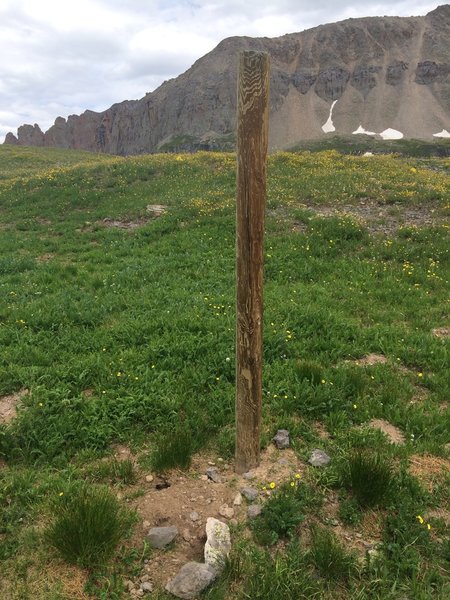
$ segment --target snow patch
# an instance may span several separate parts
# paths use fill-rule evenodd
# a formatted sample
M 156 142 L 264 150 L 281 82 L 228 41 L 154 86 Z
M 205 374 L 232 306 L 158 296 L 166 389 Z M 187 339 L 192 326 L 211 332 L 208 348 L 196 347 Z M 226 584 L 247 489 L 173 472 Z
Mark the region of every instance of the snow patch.
M 443 129 L 441 132 L 434 134 L 433 133 L 433 137 L 442 138 L 450 138 L 450 134 L 447 130 Z
M 360 125 L 357 130 L 353 131 L 352 134 L 361 134 L 372 135 L 372 136 L 377 134 L 374 132 L 368 131 L 363 128 L 362 125 Z
M 385 140 L 401 139 L 404 137 L 403 133 L 397 130 L 390 128 L 387 129 L 380 133 L 380 136 Z
M 326 133 L 330 133 L 336 131 L 335 127 L 332 120 L 332 113 L 337 100 L 334 100 L 331 106 L 329 117 L 326 123 L 322 126 L 322 130 Z

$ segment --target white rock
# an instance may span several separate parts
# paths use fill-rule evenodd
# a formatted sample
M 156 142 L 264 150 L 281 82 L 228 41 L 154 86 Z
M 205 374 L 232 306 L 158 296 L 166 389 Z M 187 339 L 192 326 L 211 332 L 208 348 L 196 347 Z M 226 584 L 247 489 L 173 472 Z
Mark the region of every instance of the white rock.
M 242 503 L 243 498 L 241 493 L 239 491 L 235 497 L 233 501 L 233 505 L 236 506 L 240 506 Z
M 209 565 L 211 567 L 219 574 L 223 569 L 227 558 L 231 549 L 230 531 L 228 525 L 214 518 L 208 517 L 206 525 L 206 530 L 207 540 L 204 549 L 205 564 Z

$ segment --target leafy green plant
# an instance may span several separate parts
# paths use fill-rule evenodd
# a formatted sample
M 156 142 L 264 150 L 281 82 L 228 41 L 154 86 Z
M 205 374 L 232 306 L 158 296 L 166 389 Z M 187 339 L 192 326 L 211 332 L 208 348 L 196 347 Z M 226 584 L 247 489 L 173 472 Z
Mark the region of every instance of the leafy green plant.
M 112 556 L 120 540 L 125 536 L 131 525 L 131 515 L 121 508 L 119 502 L 107 488 L 83 485 L 77 489 L 69 496 L 61 496 L 59 505 L 55 505 L 55 517 L 53 522 L 46 531 L 46 539 L 61 555 L 68 562 L 86 568 L 94 568 L 107 562 Z
M 311 561 L 321 574 L 328 579 L 335 580 L 347 581 L 356 570 L 355 555 L 346 550 L 331 531 L 319 526 L 314 526 L 311 531 L 312 536 L 309 554 Z
M 348 525 L 354 525 L 360 522 L 362 518 L 362 514 L 359 506 L 356 500 L 352 498 L 345 498 L 340 501 L 338 515 L 342 522 Z
M 297 527 L 304 520 L 304 503 L 299 492 L 300 486 L 295 480 L 281 485 L 277 490 L 273 483 L 268 486 L 272 485 L 274 489 L 270 497 L 264 504 L 261 515 L 251 522 L 251 526 L 256 540 L 263 545 L 273 545 L 281 538 L 288 537 L 292 537 Z

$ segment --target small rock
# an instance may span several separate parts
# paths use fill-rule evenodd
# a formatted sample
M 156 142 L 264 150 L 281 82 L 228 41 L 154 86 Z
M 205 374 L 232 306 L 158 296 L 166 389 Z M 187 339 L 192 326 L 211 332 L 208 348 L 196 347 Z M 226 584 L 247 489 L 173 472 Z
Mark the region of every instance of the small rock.
M 187 542 L 190 542 L 192 538 L 192 536 L 189 530 L 188 529 L 184 529 L 182 533 L 182 535 L 183 539 Z
M 309 460 L 308 458 L 308 463 L 315 467 L 320 467 L 328 465 L 331 459 L 323 450 L 319 449 L 314 449 L 311 454 Z
M 257 489 L 251 487 L 248 487 L 241 489 L 241 493 L 247 500 L 251 502 L 257 499 L 259 495 L 259 493 Z
M 147 530 L 151 525 L 150 521 L 144 520 L 142 524 L 143 529 Z
M 208 481 L 209 477 L 207 475 L 203 475 L 199 478 L 203 481 Z
M 208 461 L 208 465 L 211 466 L 215 466 L 216 463 L 212 461 Z
M 135 585 L 133 581 L 129 580 L 126 580 L 125 583 L 125 585 L 129 592 L 130 592 L 135 589 Z
M 214 518 L 207 518 L 206 530 L 207 540 L 205 544 L 204 551 L 205 564 L 209 565 L 211 567 L 218 573 L 222 571 L 225 565 L 226 558 L 228 557 L 231 547 L 230 531 L 228 525 Z
M 249 506 L 247 510 L 247 515 L 249 519 L 253 519 L 257 517 L 261 514 L 263 508 L 259 505 L 254 504 L 254 505 Z
M 289 465 L 289 461 L 287 459 L 283 458 L 279 460 L 278 459 L 278 464 L 280 464 L 282 466 L 287 466 Z
M 221 483 L 221 478 L 218 470 L 217 467 L 209 467 L 206 472 L 207 477 L 215 483 Z
M 141 583 L 140 589 L 145 593 L 146 592 L 152 592 L 153 588 L 153 584 L 148 581 Z
M 190 520 L 194 522 L 199 521 L 200 517 L 198 513 L 195 511 L 194 511 L 190 513 Z
M 147 537 L 151 547 L 158 549 L 164 548 L 168 545 L 175 539 L 178 534 L 178 529 L 174 526 L 169 526 L 167 527 L 159 527 L 153 528 L 148 532 Z
M 145 478 L 146 482 L 150 482 L 149 483 L 153 482 L 154 478 L 154 476 L 152 475 L 147 475 Z
M 356 533 L 355 536 L 356 538 L 361 539 L 363 537 L 361 533 Z
M 280 429 L 274 437 L 272 441 L 274 442 L 278 449 L 284 449 L 290 447 L 289 431 L 284 429 Z
M 230 507 L 226 504 L 223 504 L 219 509 L 219 514 L 225 518 L 230 519 L 234 516 L 234 509 Z
M 248 472 L 243 474 L 242 477 L 247 480 L 252 480 L 256 477 L 254 473 L 250 471 Z
M 148 582 L 150 580 L 150 576 L 148 574 L 144 574 L 144 575 L 140 577 L 140 581 L 141 583 Z
M 136 589 L 135 596 L 139 597 L 143 597 L 145 592 L 144 591 L 143 589 L 138 589 L 137 591 Z
M 233 501 L 233 505 L 236 506 L 240 506 L 242 503 L 242 497 L 241 493 L 238 493 L 235 497 Z
M 189 562 L 182 567 L 174 579 L 168 582 L 165 589 L 177 597 L 186 600 L 190 600 L 195 598 L 207 587 L 213 582 L 217 575 L 216 571 L 208 565 L 201 563 L 193 562 Z

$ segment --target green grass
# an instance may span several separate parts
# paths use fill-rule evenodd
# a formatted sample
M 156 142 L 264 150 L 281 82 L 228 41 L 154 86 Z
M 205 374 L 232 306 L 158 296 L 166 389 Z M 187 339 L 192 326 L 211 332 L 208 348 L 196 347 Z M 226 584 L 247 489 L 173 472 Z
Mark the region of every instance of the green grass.
M 72 494 L 68 496 L 61 495 L 59 503 L 54 505 L 54 520 L 45 533 L 45 537 L 49 544 L 55 548 L 67 562 L 92 570 L 110 560 L 116 548 L 129 529 L 131 523 L 130 518 L 110 491 L 105 488 L 84 486 L 73 490 Z
M 3 560 L 0 578 L 24 597 L 34 597 L 24 566 L 39 549 L 44 572 L 49 558 L 39 536 L 54 499 L 70 493 L 81 481 L 106 483 L 117 494 L 142 476 L 138 465 L 108 458 L 114 443 L 130 445 L 142 464 L 161 470 L 188 466 L 193 453 L 206 448 L 229 461 L 234 447 L 235 308 L 234 287 L 235 233 L 235 157 L 231 154 L 158 155 L 123 158 L 65 151 L 1 146 L 0 151 L 0 398 L 25 389 L 14 420 L 0 426 L 0 456 L 7 466 L 0 468 L 0 556 Z M 445 507 L 449 479 L 439 478 L 431 493 L 406 470 L 412 455 L 448 456 L 449 409 L 448 338 L 435 336 L 433 329 L 448 327 L 448 271 L 449 159 L 391 155 L 364 157 L 328 152 L 278 153 L 269 158 L 265 253 L 263 413 L 263 440 L 268 443 L 278 428 L 289 427 L 294 450 L 305 460 L 314 447 L 324 447 L 333 459 L 328 468 L 310 472 L 302 499 L 278 505 L 259 540 L 273 545 L 269 553 L 253 539 L 242 546 L 242 561 L 235 561 L 210 596 L 236 598 L 303 597 L 396 600 L 403 597 L 446 598 L 448 534 L 438 518 L 427 520 L 425 512 Z M 374 510 L 381 521 L 379 558 L 347 580 L 344 592 L 334 578 L 315 578 L 306 531 L 317 518 L 328 528 L 327 495 L 338 495 L 337 519 L 353 533 Z M 395 466 L 392 493 L 372 509 L 355 500 L 355 487 L 340 478 L 339 467 L 356 447 L 366 454 L 390 455 Z M 372 419 L 384 419 L 401 430 L 407 443 L 391 447 L 382 435 L 364 426 Z M 120 598 L 118 559 L 111 558 L 107 580 Z M 383 355 L 386 362 L 363 366 L 358 361 L 369 354 Z M 166 213 L 155 219 L 147 205 L 166 205 Z M 329 437 L 325 440 L 317 434 L 318 422 Z M 253 577 L 252 560 L 261 577 Z

